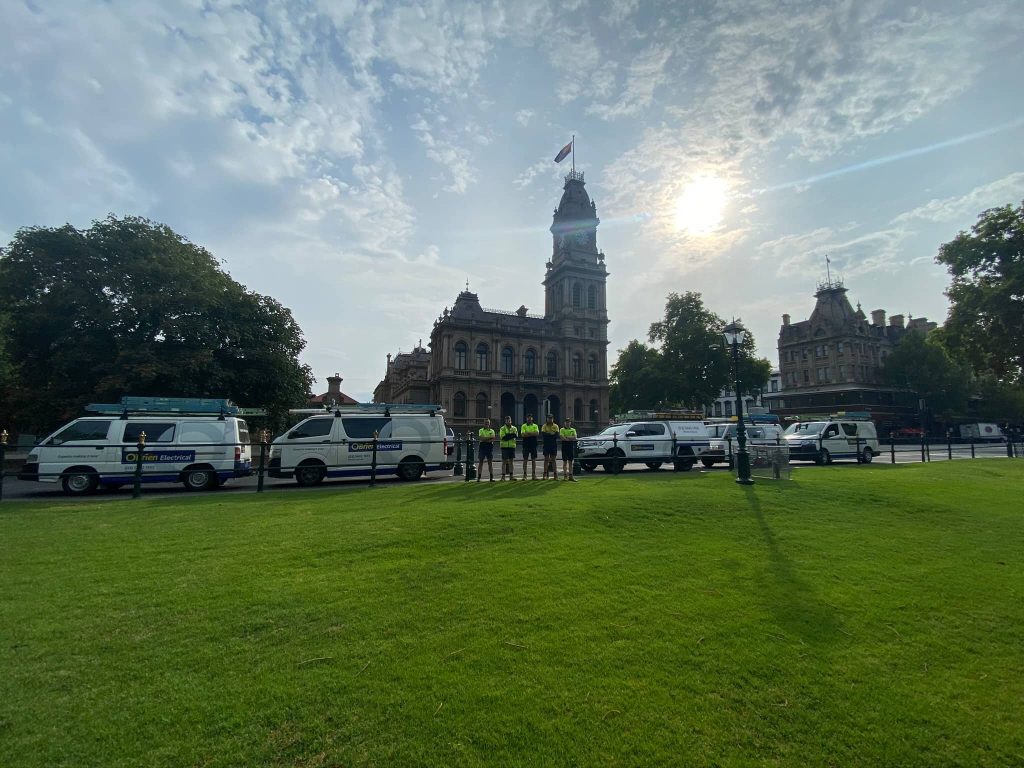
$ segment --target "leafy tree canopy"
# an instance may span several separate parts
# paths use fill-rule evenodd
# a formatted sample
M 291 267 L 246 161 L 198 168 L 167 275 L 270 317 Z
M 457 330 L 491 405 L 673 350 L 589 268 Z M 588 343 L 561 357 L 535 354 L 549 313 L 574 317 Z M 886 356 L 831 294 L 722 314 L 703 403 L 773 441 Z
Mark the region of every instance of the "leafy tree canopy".
M 15 370 L 8 391 L 12 412 L 23 429 L 44 429 L 78 414 L 89 401 L 115 401 L 123 395 L 228 397 L 247 406 L 265 406 L 276 413 L 303 401 L 313 381 L 310 369 L 297 360 L 306 343 L 289 310 L 271 298 L 249 291 L 228 276 L 208 251 L 187 241 L 168 227 L 139 217 L 109 217 L 82 231 L 71 227 L 21 229 L 0 253 L 0 308 L 4 310 L 2 346 Z
M 1016 209 L 1009 205 L 984 211 L 970 233 L 962 232 L 952 241 L 941 246 L 936 262 L 946 265 L 953 278 L 946 292 L 952 305 L 945 327 L 945 343 L 965 359 L 979 376 L 991 373 L 1001 381 L 1024 384 L 1024 203 Z
M 613 405 L 628 409 L 664 406 L 681 406 L 699 408 L 716 399 L 724 388 L 732 389 L 733 380 L 731 351 L 726 349 L 722 333 L 726 321 L 706 308 L 700 293 L 688 292 L 681 294 L 672 293 L 667 298 L 663 319 L 650 325 L 649 338 L 653 348 L 634 340 L 622 351 L 612 370 Z M 748 393 L 762 388 L 768 381 L 771 368 L 770 361 L 754 358 L 755 342 L 749 331 L 740 349 L 739 373 L 742 391 Z
M 912 390 L 922 399 L 933 413 L 938 413 L 948 418 L 956 417 L 965 413 L 970 392 L 970 376 L 968 371 L 954 360 L 939 341 L 940 335 L 936 331 L 927 336 L 917 331 L 909 331 L 902 338 L 885 360 L 881 371 L 887 383 Z

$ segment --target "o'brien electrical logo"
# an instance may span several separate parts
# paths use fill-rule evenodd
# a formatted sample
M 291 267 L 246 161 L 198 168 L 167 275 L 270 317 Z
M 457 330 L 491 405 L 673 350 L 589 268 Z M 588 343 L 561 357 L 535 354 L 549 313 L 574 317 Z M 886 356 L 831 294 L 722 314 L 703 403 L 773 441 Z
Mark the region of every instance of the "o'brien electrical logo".
M 142 461 L 144 464 L 151 463 L 163 463 L 192 462 L 195 458 L 195 451 L 154 450 L 152 451 L 147 450 L 142 453 Z M 122 449 L 121 464 L 137 464 L 139 454 L 137 450 L 129 449 Z
M 377 452 L 384 451 L 402 450 L 402 441 L 382 441 L 377 443 Z M 356 452 L 373 451 L 373 441 L 366 441 L 364 442 L 353 442 L 349 443 L 349 452 Z

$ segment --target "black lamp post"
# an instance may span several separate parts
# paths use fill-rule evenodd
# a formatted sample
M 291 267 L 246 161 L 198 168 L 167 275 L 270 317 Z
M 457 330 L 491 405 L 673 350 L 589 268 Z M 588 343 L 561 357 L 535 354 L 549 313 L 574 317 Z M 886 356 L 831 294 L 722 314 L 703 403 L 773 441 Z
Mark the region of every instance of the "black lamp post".
M 737 427 L 737 483 L 747 485 L 754 483 L 750 474 L 750 461 L 746 446 L 746 438 L 745 427 L 743 418 L 742 395 L 740 388 L 739 363 L 739 346 L 744 342 L 746 330 L 740 323 L 734 320 L 722 330 L 727 344 L 732 347 L 736 401 Z

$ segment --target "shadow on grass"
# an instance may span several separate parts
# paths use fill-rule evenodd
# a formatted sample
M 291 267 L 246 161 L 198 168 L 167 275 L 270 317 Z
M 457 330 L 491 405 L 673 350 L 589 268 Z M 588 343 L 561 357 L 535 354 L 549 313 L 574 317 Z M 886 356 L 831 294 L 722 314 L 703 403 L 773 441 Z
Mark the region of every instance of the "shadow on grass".
M 754 489 L 748 486 L 743 489 L 768 552 L 768 567 L 772 580 L 766 586 L 766 601 L 777 622 L 786 632 L 796 636 L 807 644 L 826 645 L 835 641 L 841 625 L 834 610 L 818 596 L 810 583 L 800 576 L 792 561 L 783 551 L 767 519 Z
M 460 498 L 477 500 L 485 496 L 492 499 L 505 498 L 520 498 L 535 497 L 551 492 L 563 485 L 572 485 L 564 480 L 533 480 L 501 481 L 489 482 L 486 478 L 482 480 L 462 481 L 441 484 L 422 489 L 420 495 L 429 499 L 443 496 L 446 501 Z

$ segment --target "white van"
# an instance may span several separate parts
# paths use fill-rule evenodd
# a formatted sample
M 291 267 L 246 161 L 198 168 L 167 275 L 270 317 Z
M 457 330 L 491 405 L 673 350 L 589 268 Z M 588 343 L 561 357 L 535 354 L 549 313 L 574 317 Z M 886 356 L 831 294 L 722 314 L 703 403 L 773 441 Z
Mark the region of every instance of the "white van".
M 596 435 L 580 438 L 577 444 L 577 454 L 583 471 L 593 471 L 600 465 L 607 471 L 618 474 L 626 464 L 642 463 L 652 470 L 659 469 L 663 463 L 671 462 L 676 471 L 689 471 L 709 447 L 708 433 L 702 420 L 678 420 L 673 419 L 657 420 L 651 419 L 612 425 Z
M 189 490 L 212 489 L 231 478 L 246 476 L 252 473 L 248 427 L 243 419 L 233 415 L 239 410 L 227 400 L 163 398 L 123 398 L 121 404 L 87 406 L 85 410 L 105 414 L 76 419 L 45 438 L 32 450 L 18 475 L 19 479 L 53 483 L 60 481 L 66 495 L 92 494 L 99 486 L 116 487 L 134 482 L 140 433 L 145 433 L 141 480 L 146 483 L 181 482 Z
M 316 411 L 275 439 L 271 445 L 268 469 L 270 476 L 280 478 L 294 477 L 300 486 L 317 485 L 327 477 L 370 476 L 373 459 L 373 438 L 377 432 L 376 475 L 396 474 L 402 480 L 416 480 L 426 472 L 439 470 L 449 463 L 446 453 L 446 429 L 443 416 L 445 409 L 435 405 L 404 404 L 400 405 L 367 404 L 340 408 L 333 411 Z
M 730 422 L 710 423 L 707 426 L 709 437 L 709 450 L 701 455 L 701 462 L 706 467 L 711 467 L 720 462 L 729 462 L 731 453 L 734 457 L 738 449 L 737 426 L 735 421 Z M 770 421 L 763 418 L 754 417 L 752 420 L 744 419 L 746 445 L 749 448 L 753 446 L 775 446 L 782 443 L 783 430 L 776 420 Z
M 860 463 L 868 463 L 881 452 L 874 423 L 867 419 L 839 415 L 827 419 L 794 423 L 785 430 L 783 437 L 788 447 L 791 461 L 813 461 L 818 464 L 830 464 L 835 459 L 855 459 Z

